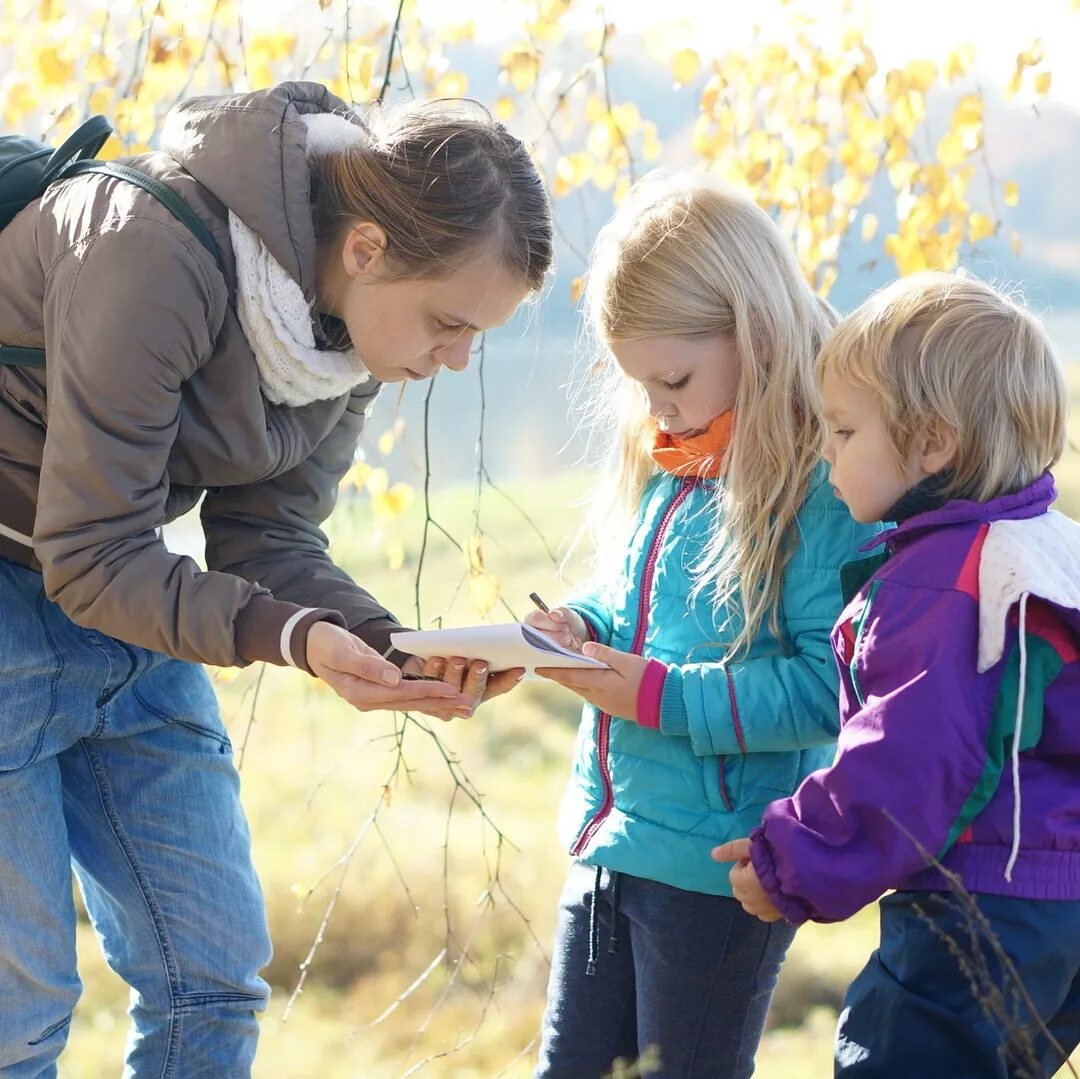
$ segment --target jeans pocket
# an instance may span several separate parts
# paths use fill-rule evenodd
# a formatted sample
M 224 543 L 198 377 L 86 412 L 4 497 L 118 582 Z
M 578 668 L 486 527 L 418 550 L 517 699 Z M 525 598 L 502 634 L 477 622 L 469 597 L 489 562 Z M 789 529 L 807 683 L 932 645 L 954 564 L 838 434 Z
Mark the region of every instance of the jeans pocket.
M 188 734 L 197 741 L 192 747 L 207 752 L 232 753 L 232 744 L 221 718 L 216 694 L 204 669 L 199 665 L 150 653 L 152 660 L 147 670 L 132 684 L 132 694 L 139 710 Z

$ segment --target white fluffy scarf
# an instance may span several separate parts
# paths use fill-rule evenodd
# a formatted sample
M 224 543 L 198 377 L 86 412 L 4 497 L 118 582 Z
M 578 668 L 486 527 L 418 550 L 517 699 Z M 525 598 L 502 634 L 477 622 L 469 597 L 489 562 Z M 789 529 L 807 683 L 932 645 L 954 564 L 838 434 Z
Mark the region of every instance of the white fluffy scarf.
M 355 350 L 335 351 L 316 348 L 312 311 L 299 285 L 271 255 L 260 238 L 230 211 L 229 225 L 237 273 L 237 313 L 246 338 L 257 360 L 264 394 L 273 403 L 294 407 L 345 395 L 371 377 Z M 357 136 L 358 128 L 342 117 L 322 114 L 308 121 L 308 155 L 341 145 Z

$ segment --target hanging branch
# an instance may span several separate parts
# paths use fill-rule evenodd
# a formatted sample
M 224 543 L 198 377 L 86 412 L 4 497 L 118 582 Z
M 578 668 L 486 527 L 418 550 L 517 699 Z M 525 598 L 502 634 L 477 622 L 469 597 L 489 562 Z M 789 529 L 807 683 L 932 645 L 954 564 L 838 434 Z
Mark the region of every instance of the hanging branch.
M 399 0 L 397 11 L 389 42 L 385 72 L 377 101 L 382 104 L 389 86 L 395 45 L 398 41 L 399 31 L 405 0 Z M 408 75 L 406 71 L 406 79 L 411 91 L 411 83 L 408 83 Z

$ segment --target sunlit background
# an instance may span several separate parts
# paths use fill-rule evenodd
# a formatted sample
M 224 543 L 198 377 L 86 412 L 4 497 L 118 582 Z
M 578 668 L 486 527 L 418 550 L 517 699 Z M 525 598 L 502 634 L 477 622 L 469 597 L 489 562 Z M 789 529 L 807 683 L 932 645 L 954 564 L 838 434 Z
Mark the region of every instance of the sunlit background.
M 1070 374 L 1074 441 L 1059 471 L 1063 509 L 1080 515 L 1080 198 L 1080 5 L 1074 0 L 1035 0 L 1002 8 L 970 0 L 846 3 L 618 2 L 465 0 L 375 4 L 332 0 L 148 0 L 142 5 L 0 0 L 0 132 L 24 131 L 57 141 L 92 111 L 109 115 L 118 132 L 105 157 L 152 150 L 163 113 L 183 95 L 258 88 L 284 78 L 318 78 L 354 102 L 473 95 L 530 143 L 554 193 L 559 265 L 543 295 L 483 343 L 468 372 L 382 394 L 328 530 L 337 560 L 407 622 L 500 620 L 521 615 L 534 588 L 552 599 L 583 574 L 581 558 L 556 568 L 590 491 L 590 460 L 575 401 L 588 399 L 590 354 L 576 305 L 590 243 L 629 183 L 652 168 L 710 168 L 752 192 L 788 233 L 809 278 L 843 312 L 902 271 L 952 266 L 1019 288 L 1046 323 Z M 276 988 L 255 1073 L 261 1077 L 528 1076 L 544 994 L 556 896 L 568 861 L 553 839 L 553 817 L 568 767 L 577 710 L 554 686 L 530 685 L 455 726 L 351 712 L 298 672 L 260 669 L 215 674 L 239 762 L 277 951 L 268 975 Z M 874 945 L 873 909 L 842 925 L 802 929 L 786 968 L 760 1055 L 759 1076 L 829 1076 L 832 1031 L 844 987 Z M 116 1074 L 126 1022 L 124 989 L 103 965 L 88 924 L 79 935 L 85 991 L 61 1070 L 66 1079 Z M 191 520 L 168 529 L 170 547 L 200 557 L 199 529 Z

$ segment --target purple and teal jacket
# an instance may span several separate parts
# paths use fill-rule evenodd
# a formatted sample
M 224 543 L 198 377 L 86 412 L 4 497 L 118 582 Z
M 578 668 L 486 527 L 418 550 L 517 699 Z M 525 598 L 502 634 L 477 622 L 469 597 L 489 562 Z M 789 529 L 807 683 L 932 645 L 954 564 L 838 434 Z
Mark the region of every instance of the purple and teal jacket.
M 831 636 L 840 676 L 840 735 L 835 763 L 808 776 L 792 796 L 772 803 L 751 835 L 751 862 L 775 905 L 791 923 L 843 920 L 886 891 L 949 888 L 940 866 L 957 875 L 969 892 L 1043 899 L 1080 900 L 1080 525 L 1049 509 L 1057 493 L 1049 473 L 1022 491 L 983 503 L 958 500 L 909 518 L 865 547 L 885 547 L 884 557 L 866 561 L 873 573 L 844 610 Z

